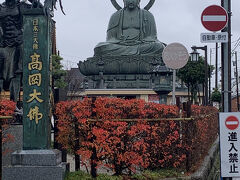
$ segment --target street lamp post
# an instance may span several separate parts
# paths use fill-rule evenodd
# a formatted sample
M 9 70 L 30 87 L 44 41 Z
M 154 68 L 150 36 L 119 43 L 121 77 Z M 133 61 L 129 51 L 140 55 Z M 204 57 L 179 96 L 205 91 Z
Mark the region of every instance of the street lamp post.
M 215 72 L 215 89 L 218 89 L 218 43 L 216 43 L 216 62 L 215 67 L 216 65 L 215 69 L 216 67 Z
M 195 62 L 199 60 L 199 54 L 197 50 L 195 49 L 194 48 L 192 53 L 190 53 L 191 58 L 192 59 L 190 60 Z
M 212 56 L 212 49 L 210 49 L 210 56 L 209 60 L 210 58 L 208 69 L 208 75 L 209 81 L 208 79 L 209 85 L 208 87 L 209 91 L 209 98 L 208 96 L 209 102 L 209 106 L 211 103 L 211 62 L 212 58 L 211 60 Z
M 191 54 L 192 60 L 195 61 L 195 60 L 198 61 L 199 53 L 198 54 L 197 49 L 204 50 L 205 54 L 205 59 L 204 63 L 205 67 L 205 81 L 204 86 L 205 84 L 204 88 L 205 86 L 204 91 L 205 92 L 204 95 L 205 93 L 204 100 L 204 105 L 208 105 L 208 73 L 207 58 L 207 46 L 200 47 L 194 46 L 191 47 L 193 51 Z M 194 53 L 195 52 L 197 53 Z

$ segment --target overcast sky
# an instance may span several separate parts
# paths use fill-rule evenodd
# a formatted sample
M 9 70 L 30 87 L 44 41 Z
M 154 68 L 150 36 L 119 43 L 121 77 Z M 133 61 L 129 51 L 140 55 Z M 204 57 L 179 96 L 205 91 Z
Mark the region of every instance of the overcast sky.
M 61 13 L 58 3 L 57 6 L 58 10 L 54 12 L 56 13 L 54 18 L 57 24 L 57 47 L 60 52 L 60 54 L 64 59 L 64 64 L 65 68 L 77 67 L 77 62 L 86 60 L 86 58 L 93 56 L 94 47 L 100 42 L 105 41 L 107 28 L 110 17 L 116 10 L 112 5 L 110 0 L 62 0 L 66 16 Z M 215 4 L 220 5 L 221 0 L 156 0 L 155 4 L 150 10 L 155 17 L 159 40 L 167 44 L 175 42 L 179 42 L 186 46 L 189 52 L 191 52 L 191 45 L 204 46 L 200 41 L 200 33 L 209 32 L 202 26 L 200 18 L 203 10 L 208 6 Z M 232 45 L 233 48 L 236 40 L 240 37 L 240 0 L 232 0 Z M 147 4 L 149 0 L 141 0 L 141 7 L 143 8 Z M 212 49 L 212 65 L 215 58 L 215 49 Z M 207 44 L 210 52 L 210 48 L 215 48 L 215 44 Z M 122 0 L 116 0 L 122 7 L 123 5 Z M 1 3 L 5 0 L 0 0 Z M 202 54 L 201 49 L 199 52 Z
M 93 56 L 93 49 L 97 43 L 105 41 L 106 37 L 106 31 L 109 19 L 112 13 L 116 11 L 112 5 L 110 0 L 62 0 L 66 16 L 62 15 L 59 6 L 54 18 L 57 23 L 57 47 L 61 55 L 64 59 L 64 63 L 66 67 L 76 67 L 78 61 L 82 61 L 89 57 Z M 186 46 L 190 53 L 192 45 L 202 46 L 207 45 L 200 42 L 200 33 L 209 32 L 202 25 L 200 20 L 202 11 L 208 6 L 213 4 L 220 5 L 221 0 L 156 0 L 155 4 L 150 10 L 155 17 L 156 25 L 157 23 L 158 39 L 166 44 L 177 42 L 181 43 Z M 236 41 L 240 35 L 240 0 L 232 0 L 232 42 Z M 141 7 L 144 7 L 148 2 L 148 0 L 141 0 Z M 212 49 L 212 64 L 215 57 L 215 49 Z M 215 48 L 215 44 L 207 44 L 209 48 Z M 118 0 L 119 5 L 123 5 L 122 0 Z M 233 48 L 236 43 L 232 43 Z M 198 51 L 203 54 L 202 50 Z

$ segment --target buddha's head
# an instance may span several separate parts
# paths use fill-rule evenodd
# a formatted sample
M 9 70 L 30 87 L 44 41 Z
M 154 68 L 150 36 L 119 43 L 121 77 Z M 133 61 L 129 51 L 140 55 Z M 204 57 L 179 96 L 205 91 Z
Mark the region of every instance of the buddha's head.
M 7 6 L 12 6 L 16 4 L 17 0 L 7 0 L 5 1 Z
M 124 7 L 130 9 L 131 10 L 136 8 L 139 7 L 140 1 L 141 0 L 123 0 L 124 2 Z

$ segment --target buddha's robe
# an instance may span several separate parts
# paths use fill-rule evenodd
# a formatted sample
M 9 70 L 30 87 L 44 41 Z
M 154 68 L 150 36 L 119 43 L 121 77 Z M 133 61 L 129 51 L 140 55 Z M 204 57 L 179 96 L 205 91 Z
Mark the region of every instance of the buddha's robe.
M 150 55 L 161 54 L 165 45 L 158 40 L 157 37 L 156 25 L 155 23 L 154 16 L 148 11 L 143 9 L 137 8 L 137 13 L 132 22 L 126 13 L 126 9 L 122 9 L 114 13 L 111 18 L 108 26 L 107 35 L 107 41 L 98 44 L 94 49 L 95 55 L 103 55 L 101 56 L 108 55 L 112 56 L 127 55 Z

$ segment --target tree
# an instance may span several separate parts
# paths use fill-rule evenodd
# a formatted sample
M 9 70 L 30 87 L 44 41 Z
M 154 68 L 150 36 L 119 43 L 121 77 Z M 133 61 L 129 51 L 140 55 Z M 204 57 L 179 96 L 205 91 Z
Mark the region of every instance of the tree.
M 63 58 L 57 55 L 53 55 L 52 58 L 52 63 L 53 69 L 52 73 L 53 87 L 58 88 L 63 88 L 67 85 L 65 81 L 64 82 L 64 78 L 66 75 L 66 70 L 63 69 L 63 64 L 62 66 L 61 62 L 63 59 Z
M 218 89 L 214 89 L 214 90 L 211 96 L 211 100 L 214 102 L 219 102 L 220 104 L 221 100 L 221 94 L 219 90 Z
M 52 55 L 52 88 L 53 96 L 51 96 L 51 101 L 52 105 L 53 105 L 59 101 L 59 88 L 63 88 L 66 87 L 67 84 L 64 79 L 65 79 L 66 73 L 67 75 L 66 70 L 63 69 L 63 64 L 62 66 L 61 61 L 64 59 L 58 55 Z M 56 139 L 58 130 L 57 129 L 57 119 L 54 112 L 55 111 L 55 107 L 54 105 L 52 111 L 53 109 L 54 127 L 54 139 Z M 59 149 L 61 149 L 60 145 L 55 142 L 57 141 L 54 141 L 54 148 Z M 64 150 L 62 153 L 65 155 L 65 154 Z
M 67 82 L 68 86 L 67 91 L 72 94 L 76 93 L 77 92 L 83 91 L 85 87 L 84 75 L 81 74 L 78 68 L 71 68 L 71 69 L 67 71 L 67 74 L 65 78 L 65 82 Z
M 199 56 L 199 61 L 193 61 L 189 60 L 187 64 L 182 68 L 178 70 L 177 76 L 185 83 L 188 88 L 188 93 L 189 101 L 190 99 L 193 103 L 193 100 L 196 96 L 199 91 L 199 84 L 203 84 L 204 87 L 205 81 L 205 68 L 204 61 L 203 57 Z M 212 76 L 213 66 L 208 65 L 208 69 L 210 69 L 210 73 Z M 191 99 L 190 96 L 190 91 L 191 93 Z

